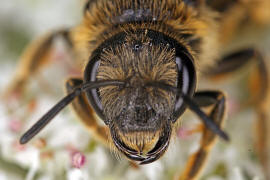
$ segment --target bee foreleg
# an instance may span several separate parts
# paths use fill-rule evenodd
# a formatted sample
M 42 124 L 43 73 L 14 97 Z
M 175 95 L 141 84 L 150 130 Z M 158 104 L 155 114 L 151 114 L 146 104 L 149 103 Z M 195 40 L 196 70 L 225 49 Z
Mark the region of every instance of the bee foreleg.
M 267 94 L 268 84 L 268 73 L 267 66 L 260 52 L 251 48 L 252 49 L 246 49 L 239 51 L 236 52 L 225 57 L 215 65 L 212 69 L 208 69 L 208 72 L 206 73 L 210 78 L 217 79 L 220 77 L 223 77 L 228 75 L 239 70 L 247 65 L 252 63 L 255 64 L 255 68 L 251 69 L 254 71 L 251 73 L 250 82 L 252 94 L 252 99 L 250 100 L 253 104 L 257 104 L 265 99 Z
M 8 97 L 14 93 L 19 94 L 23 91 L 29 79 L 34 75 L 47 64 L 50 62 L 50 57 L 52 53 L 53 46 L 53 42 L 55 38 L 61 36 L 67 43 L 71 48 L 73 46 L 69 37 L 69 31 L 67 30 L 60 30 L 45 35 L 38 39 L 32 42 L 24 52 L 20 59 L 20 62 L 16 71 L 15 72 L 15 77 L 8 88 L 7 87 L 7 91 L 4 97 Z
M 72 106 L 77 115 L 85 126 L 86 126 L 95 138 L 100 141 L 105 145 L 108 145 L 108 129 L 104 126 L 99 125 L 99 123 L 97 121 L 97 117 L 94 112 L 90 106 L 88 102 L 85 94 L 83 92 L 83 94 L 76 97 L 72 103 Z M 66 83 L 66 89 L 68 93 L 72 92 L 73 89 L 83 83 L 83 80 L 81 79 L 77 79 L 71 78 L 73 79 L 68 79 Z
M 254 107 L 258 117 L 256 123 L 256 146 L 258 153 L 259 158 L 267 175 L 268 172 L 270 172 L 268 169 L 268 155 L 267 144 L 269 135 L 267 133 L 267 120 L 269 119 L 268 115 L 269 101 L 268 89 L 269 85 L 268 69 L 263 57 L 257 50 L 251 49 L 245 49 L 227 56 L 217 63 L 217 66 L 210 71 L 209 76 L 215 78 L 221 76 L 225 76 L 230 74 L 236 71 L 249 64 L 254 65 L 255 63 L 255 67 L 252 66 L 252 72 L 250 72 L 249 83 L 250 93 L 249 98 L 242 106 L 244 107 L 252 105 Z
M 204 165 L 207 159 L 208 155 L 211 150 L 217 136 L 214 132 L 203 126 L 202 131 L 202 136 L 200 144 L 199 150 L 190 156 L 188 160 L 187 164 L 182 174 L 179 179 L 182 180 L 192 180 L 197 178 L 203 168 Z M 224 121 L 225 101 L 225 97 L 223 93 L 218 91 L 200 91 L 202 92 L 197 92 L 194 97 L 194 102 L 201 107 L 211 106 L 212 105 L 214 106 L 210 113 L 209 114 L 209 118 L 214 121 L 214 123 L 218 125 L 220 127 L 222 127 Z

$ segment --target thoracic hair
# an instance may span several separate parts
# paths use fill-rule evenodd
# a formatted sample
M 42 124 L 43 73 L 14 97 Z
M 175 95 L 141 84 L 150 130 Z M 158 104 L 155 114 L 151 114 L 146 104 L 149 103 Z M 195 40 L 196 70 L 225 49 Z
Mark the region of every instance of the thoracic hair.
M 186 47 L 195 60 L 195 65 L 198 65 L 197 60 L 200 60 L 200 68 L 205 67 L 212 63 L 211 59 L 215 59 L 217 55 L 218 44 L 217 42 L 217 23 L 214 17 L 217 15 L 205 7 L 196 8 L 188 5 L 182 0 L 162 0 L 158 1 L 154 0 L 92 0 L 86 8 L 83 22 L 77 28 L 73 30 L 72 38 L 75 43 L 75 48 L 80 56 L 79 59 L 83 60 L 82 64 L 86 64 L 91 53 L 105 41 L 120 32 L 142 28 L 161 32 L 176 40 L 181 44 Z

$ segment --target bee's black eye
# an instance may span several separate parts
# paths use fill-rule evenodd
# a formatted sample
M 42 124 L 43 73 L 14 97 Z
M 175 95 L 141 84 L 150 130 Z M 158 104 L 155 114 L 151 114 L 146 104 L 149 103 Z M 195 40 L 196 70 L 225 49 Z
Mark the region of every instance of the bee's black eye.
M 96 113 L 101 119 L 105 120 L 105 116 L 103 114 L 103 109 L 99 95 L 98 88 L 94 89 L 92 89 L 88 91 L 86 91 L 87 99 L 88 97 L 89 102 Z M 97 81 L 97 74 L 100 62 L 98 59 L 94 58 L 95 59 L 90 60 L 87 66 L 86 65 L 84 81 L 87 82 L 93 82 Z
M 189 95 L 187 96 L 192 96 L 194 93 L 196 85 L 196 73 L 194 67 L 193 61 L 191 57 L 188 53 L 182 52 L 181 53 L 176 55 L 176 61 L 178 72 L 178 79 L 177 88 L 180 89 L 181 89 L 182 94 Z M 186 108 L 182 96 L 179 96 L 178 94 L 176 101 L 174 111 L 174 117 L 173 122 L 175 122 L 182 113 L 183 113 Z

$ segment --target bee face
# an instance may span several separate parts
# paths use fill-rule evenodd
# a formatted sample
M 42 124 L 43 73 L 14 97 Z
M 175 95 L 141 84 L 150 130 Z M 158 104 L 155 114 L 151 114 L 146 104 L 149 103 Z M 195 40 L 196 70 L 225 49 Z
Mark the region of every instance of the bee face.
M 139 152 L 140 153 L 144 153 L 152 149 L 158 140 L 161 132 L 164 128 L 164 124 L 168 123 L 173 112 L 176 96 L 174 93 L 146 86 L 148 82 L 163 82 L 175 86 L 177 81 L 177 67 L 175 62 L 174 51 L 159 45 L 152 45 L 150 41 L 138 42 L 136 45 L 126 39 L 126 43 L 123 44 L 116 47 L 112 47 L 108 50 L 104 51 L 101 57 L 97 76 L 98 80 L 106 80 L 119 79 L 126 82 L 126 85 L 122 87 L 104 87 L 99 90 L 102 105 L 106 119 L 110 122 L 111 131 L 117 132 L 117 135 L 126 146 Z
M 179 58 L 176 53 L 177 49 L 167 41 L 160 42 L 148 35 L 148 30 L 139 30 L 135 32 L 123 32 L 121 37 L 114 38 L 110 43 L 103 47 L 99 48 L 91 59 L 85 71 L 86 82 L 90 80 L 95 81 L 102 81 L 119 80 L 125 82 L 125 85 L 115 86 L 108 86 L 87 92 L 89 100 L 93 107 L 110 129 L 111 135 L 115 145 L 121 151 L 129 158 L 133 160 L 142 161 L 142 163 L 149 163 L 160 157 L 167 148 L 170 139 L 172 126 L 180 114 L 179 110 L 184 108 L 183 104 L 179 105 L 181 99 L 173 92 L 151 86 L 148 83 L 161 83 L 180 88 L 183 92 L 192 94 L 194 89 L 194 82 L 190 82 L 190 74 L 183 73 L 186 69 L 183 58 Z M 190 69 L 187 72 L 194 70 Z

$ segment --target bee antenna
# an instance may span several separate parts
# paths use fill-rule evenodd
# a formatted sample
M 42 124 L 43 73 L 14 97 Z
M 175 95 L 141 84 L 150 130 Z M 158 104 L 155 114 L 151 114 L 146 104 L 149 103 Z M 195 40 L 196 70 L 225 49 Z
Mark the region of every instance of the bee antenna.
M 20 144 L 25 144 L 41 131 L 60 111 L 73 101 L 76 97 L 80 95 L 85 91 L 91 89 L 96 88 L 113 85 L 123 85 L 126 83 L 122 81 L 113 80 L 109 80 L 111 81 L 103 81 L 89 82 L 82 84 L 78 86 L 70 93 L 67 96 L 62 99 L 55 105 L 44 115 L 26 132 L 24 133 L 20 139 Z
M 228 141 L 229 139 L 228 135 L 217 126 L 199 107 L 189 96 L 184 94 L 180 92 L 178 88 L 161 82 L 151 82 L 145 85 L 155 87 L 166 90 L 167 91 L 171 91 L 177 94 L 182 97 L 184 102 L 189 108 L 191 110 L 198 115 L 203 122 L 206 127 L 225 140 Z

